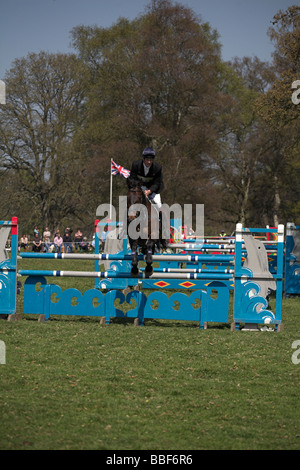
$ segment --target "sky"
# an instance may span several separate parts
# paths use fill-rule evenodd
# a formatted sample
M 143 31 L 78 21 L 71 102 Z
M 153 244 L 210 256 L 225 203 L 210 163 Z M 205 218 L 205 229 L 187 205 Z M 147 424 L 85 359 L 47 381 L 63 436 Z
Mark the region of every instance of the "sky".
M 132 20 L 144 12 L 150 0 L 0 0 L 0 79 L 4 79 L 7 71 L 12 67 L 12 63 L 15 59 L 27 56 L 30 52 L 67 53 L 75 52 L 70 45 L 71 38 L 70 33 L 73 27 L 80 25 L 88 26 L 95 25 L 101 27 L 108 28 L 122 16 Z M 230 60 L 234 57 L 255 56 L 264 61 L 271 61 L 274 48 L 267 34 L 272 19 L 279 9 L 283 10 L 292 5 L 300 5 L 300 0 L 179 0 L 178 3 L 190 8 L 206 22 L 209 22 L 212 28 L 217 30 L 220 36 L 219 40 L 222 45 L 222 60 Z

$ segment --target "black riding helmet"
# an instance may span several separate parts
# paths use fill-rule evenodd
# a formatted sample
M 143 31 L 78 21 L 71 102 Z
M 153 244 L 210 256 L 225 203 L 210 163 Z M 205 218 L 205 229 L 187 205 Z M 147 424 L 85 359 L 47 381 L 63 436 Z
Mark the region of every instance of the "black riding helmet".
M 143 151 L 142 155 L 144 159 L 145 157 L 149 158 L 155 158 L 155 151 L 150 147 L 146 147 Z

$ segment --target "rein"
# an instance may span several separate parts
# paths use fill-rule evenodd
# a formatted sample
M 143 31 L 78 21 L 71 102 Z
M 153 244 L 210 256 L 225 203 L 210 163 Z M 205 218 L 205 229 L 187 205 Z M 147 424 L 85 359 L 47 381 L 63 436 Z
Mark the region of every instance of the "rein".
M 142 189 L 140 188 L 130 188 L 129 191 L 132 192 L 141 192 L 142 194 Z

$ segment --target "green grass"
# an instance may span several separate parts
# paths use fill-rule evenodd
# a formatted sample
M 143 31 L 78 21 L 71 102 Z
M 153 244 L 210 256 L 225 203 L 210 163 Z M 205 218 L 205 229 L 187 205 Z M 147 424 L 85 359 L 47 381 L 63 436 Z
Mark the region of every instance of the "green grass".
M 131 321 L 114 320 L 112 324 L 102 327 L 96 318 L 57 317 L 47 323 L 38 323 L 36 317 L 26 315 L 18 322 L 0 321 L 0 339 L 6 344 L 6 365 L 0 365 L 0 449 L 79 449 L 135 450 L 268 449 L 300 449 L 300 414 L 299 410 L 300 366 L 292 363 L 292 342 L 300 339 L 300 298 L 290 298 L 283 301 L 283 315 L 284 329 L 281 333 L 265 332 L 231 332 L 228 325 L 213 325 L 202 331 L 193 323 L 148 320 L 144 327 L 134 327 Z M 93 279 L 58 279 L 63 288 L 72 287 L 86 289 L 93 286 Z M 87 262 L 81 269 L 92 270 L 94 265 Z M 20 268 L 29 268 L 29 261 L 22 260 Z M 22 296 L 18 296 L 18 311 L 21 312 Z M 75 269 L 71 262 L 63 269 Z

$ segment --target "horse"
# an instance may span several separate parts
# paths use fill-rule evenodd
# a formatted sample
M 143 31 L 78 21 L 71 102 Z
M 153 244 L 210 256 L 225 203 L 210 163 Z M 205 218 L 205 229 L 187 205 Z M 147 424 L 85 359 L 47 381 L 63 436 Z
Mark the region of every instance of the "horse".
M 132 266 L 131 273 L 133 276 L 138 274 L 138 247 L 145 256 L 146 265 L 145 272 L 146 275 L 151 275 L 153 271 L 152 264 L 153 260 L 152 255 L 154 254 L 156 245 L 160 251 L 162 244 L 159 236 L 160 226 L 159 212 L 145 195 L 144 192 L 140 186 L 137 186 L 129 188 L 127 196 L 127 205 L 128 209 L 127 218 L 127 233 L 132 254 Z

